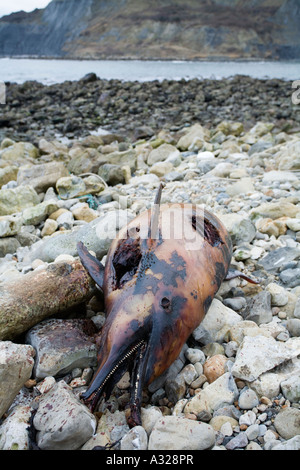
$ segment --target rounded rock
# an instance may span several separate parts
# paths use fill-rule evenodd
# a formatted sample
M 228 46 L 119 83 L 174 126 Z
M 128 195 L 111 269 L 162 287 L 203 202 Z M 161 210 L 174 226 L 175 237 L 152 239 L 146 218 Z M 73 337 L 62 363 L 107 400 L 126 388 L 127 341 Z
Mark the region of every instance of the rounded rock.
M 300 434 L 300 410 L 296 408 L 290 407 L 291 408 L 286 408 L 279 412 L 274 421 L 274 425 L 278 433 L 285 439 L 290 439 Z
M 244 413 L 244 414 L 240 416 L 239 421 L 239 425 L 245 424 L 245 425 L 249 426 L 255 423 L 256 419 L 256 414 L 251 410 L 248 411 Z
M 245 389 L 247 390 L 242 391 L 239 397 L 238 402 L 239 407 L 244 410 L 250 410 L 259 404 L 259 400 L 257 395 L 254 390 L 249 389 Z
M 142 426 L 136 426 L 130 430 L 121 440 L 121 451 L 126 450 L 147 450 L 148 439 L 147 434 L 145 430 Z
M 215 443 L 215 433 L 212 427 L 205 423 L 191 420 L 186 418 L 173 416 L 164 416 L 157 421 L 150 435 L 148 449 L 151 450 L 199 450 L 210 449 Z
M 203 371 L 208 380 L 209 384 L 213 382 L 219 377 L 225 373 L 225 365 L 228 359 L 227 357 L 221 354 L 218 354 L 213 356 L 206 361 L 203 366 Z
M 202 350 L 194 348 L 189 348 L 185 351 L 185 355 L 188 360 L 193 364 L 199 362 L 203 364 L 205 361 L 205 356 Z

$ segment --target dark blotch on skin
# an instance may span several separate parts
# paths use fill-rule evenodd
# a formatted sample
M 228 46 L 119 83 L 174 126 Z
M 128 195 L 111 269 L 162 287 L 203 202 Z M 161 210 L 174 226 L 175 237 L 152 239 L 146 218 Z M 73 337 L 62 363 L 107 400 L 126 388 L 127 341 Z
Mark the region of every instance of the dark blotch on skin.
M 210 296 L 209 296 L 205 299 L 204 304 L 204 312 L 206 313 L 208 310 L 212 302 L 213 298 Z
M 174 251 L 172 254 L 170 261 L 166 261 L 157 257 L 153 251 L 144 254 L 142 258 L 135 288 L 135 292 L 140 292 L 141 287 L 144 291 L 148 287 L 157 287 L 159 281 L 153 276 L 144 275 L 147 269 L 151 269 L 154 275 L 158 274 L 162 274 L 163 278 L 163 283 L 167 286 L 178 287 L 177 280 L 175 280 L 179 277 L 184 280 L 186 277 L 186 265 L 185 260 Z
M 181 277 L 184 280 L 186 277 L 186 262 L 183 257 L 179 256 L 177 252 L 175 251 L 173 251 L 171 257 L 170 262 L 171 260 L 171 268 L 175 270 L 176 270 L 177 276 Z
M 219 286 L 222 282 L 225 278 L 226 276 L 226 273 L 225 268 L 223 263 L 218 262 L 217 261 L 215 265 L 216 267 L 216 271 L 215 280 Z

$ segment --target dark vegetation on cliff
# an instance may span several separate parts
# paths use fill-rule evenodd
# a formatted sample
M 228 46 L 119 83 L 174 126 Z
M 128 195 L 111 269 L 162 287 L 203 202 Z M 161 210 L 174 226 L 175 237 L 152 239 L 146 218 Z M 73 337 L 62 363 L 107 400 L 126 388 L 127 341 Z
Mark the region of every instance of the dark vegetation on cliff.
M 193 59 L 214 58 L 249 59 L 254 58 L 277 59 L 298 59 L 300 55 L 300 3 L 296 0 L 154 0 L 150 2 L 143 0 L 53 0 L 46 8 L 28 13 L 20 12 L 0 18 L 0 55 L 31 55 L 76 58 L 88 58 Z

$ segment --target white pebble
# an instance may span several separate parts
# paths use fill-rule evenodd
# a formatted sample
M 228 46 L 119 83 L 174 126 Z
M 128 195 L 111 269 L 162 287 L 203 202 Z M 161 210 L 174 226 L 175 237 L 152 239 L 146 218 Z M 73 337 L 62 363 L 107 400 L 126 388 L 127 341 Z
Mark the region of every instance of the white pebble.
M 66 254 L 62 254 L 56 257 L 54 262 L 56 263 L 61 262 L 65 262 L 70 263 L 75 261 L 75 258 L 73 256 Z
M 185 351 L 185 355 L 188 360 L 193 364 L 198 363 L 196 362 L 204 363 L 205 361 L 205 354 L 199 349 L 193 348 L 189 348 Z
M 248 427 L 245 432 L 247 436 L 250 441 L 256 439 L 259 435 L 259 425 L 257 424 L 253 424 Z
M 245 425 L 249 426 L 255 423 L 256 419 L 256 416 L 254 412 L 250 410 L 240 416 L 239 421 L 239 425 L 245 424 Z
M 224 436 L 231 436 L 233 434 L 233 430 L 231 425 L 229 421 L 227 421 L 221 426 L 220 431 Z
M 267 413 L 263 413 L 259 415 L 257 419 L 258 419 L 259 422 L 263 422 L 266 421 L 267 417 Z

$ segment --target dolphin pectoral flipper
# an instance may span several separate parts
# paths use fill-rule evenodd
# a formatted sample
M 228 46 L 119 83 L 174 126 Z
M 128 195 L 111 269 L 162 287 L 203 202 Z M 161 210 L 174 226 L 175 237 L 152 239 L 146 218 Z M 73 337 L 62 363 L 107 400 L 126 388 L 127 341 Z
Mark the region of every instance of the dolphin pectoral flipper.
M 87 271 L 98 286 L 103 290 L 104 267 L 100 261 L 90 253 L 86 247 L 82 242 L 78 242 L 77 247 L 77 251 L 82 264 Z
M 224 280 L 225 281 L 227 281 L 233 279 L 237 277 L 240 277 L 244 279 L 250 283 L 255 284 L 259 284 L 259 282 L 252 278 L 251 278 L 240 271 L 238 270 L 232 269 L 230 268 Z

